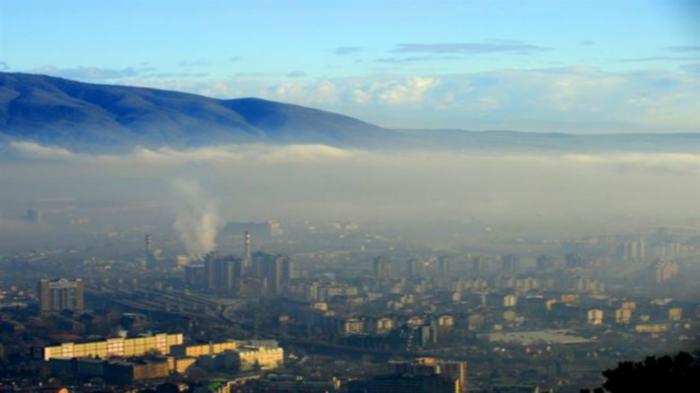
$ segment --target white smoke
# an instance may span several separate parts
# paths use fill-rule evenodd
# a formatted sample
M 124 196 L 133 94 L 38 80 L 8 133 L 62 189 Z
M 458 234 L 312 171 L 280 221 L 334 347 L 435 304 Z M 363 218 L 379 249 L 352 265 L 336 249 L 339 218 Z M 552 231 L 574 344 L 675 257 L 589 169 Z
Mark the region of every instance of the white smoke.
M 215 249 L 217 235 L 220 225 L 217 203 L 204 191 L 198 182 L 190 180 L 179 179 L 172 184 L 178 208 L 174 226 L 185 246 L 187 253 L 191 259 L 199 259 Z

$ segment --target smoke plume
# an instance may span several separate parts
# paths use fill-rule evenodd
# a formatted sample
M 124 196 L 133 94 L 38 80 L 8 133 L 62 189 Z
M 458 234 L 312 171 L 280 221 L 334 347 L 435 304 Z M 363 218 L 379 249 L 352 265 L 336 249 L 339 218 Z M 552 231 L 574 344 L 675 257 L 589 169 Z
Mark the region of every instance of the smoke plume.
M 174 225 L 191 259 L 198 259 L 215 249 L 217 233 L 220 226 L 217 204 L 207 193 L 203 191 L 199 183 L 195 181 L 183 180 L 173 182 L 173 189 L 178 205 L 178 209 Z

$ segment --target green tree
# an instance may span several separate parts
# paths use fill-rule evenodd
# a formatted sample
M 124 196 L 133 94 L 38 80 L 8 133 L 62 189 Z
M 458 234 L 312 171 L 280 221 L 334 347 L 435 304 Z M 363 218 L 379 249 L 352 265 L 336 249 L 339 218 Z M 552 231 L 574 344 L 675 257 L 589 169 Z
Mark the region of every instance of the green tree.
M 647 357 L 643 362 L 620 362 L 616 368 L 607 370 L 602 373 L 606 380 L 601 387 L 595 389 L 593 393 L 637 393 L 652 392 L 695 393 L 700 392 L 700 363 L 697 358 L 684 351 L 673 357 L 665 356 L 658 358 L 654 356 Z M 583 389 L 580 393 L 590 393 L 590 389 Z

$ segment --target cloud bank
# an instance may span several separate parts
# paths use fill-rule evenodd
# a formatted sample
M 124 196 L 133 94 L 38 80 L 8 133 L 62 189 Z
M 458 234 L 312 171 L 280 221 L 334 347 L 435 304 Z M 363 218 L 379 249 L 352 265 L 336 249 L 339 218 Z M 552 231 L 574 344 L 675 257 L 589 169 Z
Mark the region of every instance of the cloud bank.
M 79 200 L 113 201 L 118 204 L 142 201 L 171 209 L 173 219 L 187 211 L 179 220 L 181 228 L 198 228 L 197 234 L 210 233 L 219 226 L 211 218 L 212 211 L 223 220 L 351 220 L 418 225 L 422 222 L 444 220 L 497 222 L 506 227 L 520 223 L 535 231 L 554 229 L 558 223 L 572 230 L 594 229 L 604 225 L 608 228 L 633 220 L 660 225 L 669 220 L 684 220 L 692 217 L 700 199 L 700 155 L 675 153 L 557 153 L 539 154 L 523 151 L 460 152 L 412 150 L 385 152 L 341 149 L 322 145 L 236 145 L 187 150 L 139 148 L 125 155 L 94 155 L 27 143 L 14 143 L 10 149 L 18 158 L 0 162 L 1 206 L 17 206 L 17 212 L 27 211 L 27 201 L 41 198 L 70 197 Z M 186 235 L 190 255 L 201 255 L 213 247 L 211 241 Z M 195 179 L 197 192 L 184 192 L 177 179 Z
M 357 77 L 315 78 L 311 76 L 290 79 L 285 75 L 281 78 L 242 76 L 231 79 L 197 80 L 154 78 L 124 79 L 119 83 L 187 91 L 222 98 L 253 96 L 311 106 L 354 116 L 373 123 L 392 128 L 428 128 L 503 129 L 529 131 L 593 133 L 655 132 L 700 132 L 696 114 L 700 111 L 700 75 L 692 64 L 675 71 L 649 70 L 645 71 L 608 72 L 588 67 L 568 67 L 537 69 L 503 69 L 495 71 L 442 74 L 417 73 L 413 75 L 381 74 Z

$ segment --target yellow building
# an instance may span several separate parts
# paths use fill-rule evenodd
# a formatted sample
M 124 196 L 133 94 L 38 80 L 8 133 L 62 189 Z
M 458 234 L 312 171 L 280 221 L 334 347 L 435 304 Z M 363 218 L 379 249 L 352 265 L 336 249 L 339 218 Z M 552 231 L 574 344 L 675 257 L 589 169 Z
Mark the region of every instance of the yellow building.
M 170 356 L 168 359 L 169 367 L 170 371 L 173 371 L 179 374 L 185 374 L 190 367 L 196 364 L 197 360 L 196 358 L 190 357 L 177 358 Z
M 603 310 L 597 309 L 590 309 L 587 313 L 587 320 L 589 324 L 594 325 L 602 325 L 604 313 Z
M 176 345 L 171 348 L 171 355 L 177 357 L 175 367 L 178 372 L 183 373 L 178 369 L 186 370 L 198 357 L 218 355 L 227 352 L 234 352 L 238 359 L 240 369 L 245 371 L 258 367 L 265 369 L 273 369 L 282 365 L 284 357 L 284 352 L 283 348 L 279 347 L 277 342 L 273 340 L 256 340 L 248 341 L 231 340 L 223 342 L 194 345 Z M 178 363 L 183 360 L 182 364 Z
M 503 299 L 503 306 L 506 307 L 515 307 L 517 304 L 517 297 L 514 295 L 505 295 Z
M 65 343 L 55 346 L 51 346 L 43 348 L 43 356 L 44 360 L 57 359 L 65 359 L 91 357 L 95 357 L 105 359 L 112 357 L 138 357 L 154 351 L 163 354 L 169 354 L 172 346 L 183 344 L 183 336 L 181 333 L 173 334 L 163 334 L 144 337 L 128 338 L 118 337 L 105 340 L 81 343 Z
M 622 308 L 615 310 L 615 321 L 618 323 L 622 324 L 626 324 L 630 322 L 631 321 L 633 309 L 629 308 Z
M 391 331 L 394 327 L 394 323 L 393 319 L 386 317 L 382 317 L 384 318 L 379 318 L 376 322 L 376 329 L 375 329 L 377 333 L 385 333 Z
M 237 349 L 236 352 L 238 356 L 240 370 L 244 371 L 259 367 L 265 370 L 274 369 L 279 367 L 283 364 L 284 352 L 281 347 L 249 346 L 245 346 Z
M 454 317 L 450 315 L 443 315 L 438 318 L 437 322 L 439 327 L 453 327 L 455 323 Z
M 635 326 L 635 332 L 640 333 L 662 333 L 668 330 L 668 326 L 665 324 L 655 324 L 650 323 L 646 324 L 639 324 Z
M 634 310 L 636 309 L 636 302 L 632 301 L 623 301 L 621 305 L 621 309 L 625 309 Z
M 682 309 L 679 307 L 673 307 L 668 310 L 668 316 L 670 321 L 680 321 L 682 318 Z
M 177 345 L 172 348 L 172 354 L 176 356 L 196 357 L 220 354 L 226 351 L 232 351 L 237 349 L 242 344 L 238 341 L 234 340 L 224 342 L 193 345 Z
M 343 333 L 347 335 L 360 334 L 364 333 L 364 321 L 360 319 L 356 318 L 348 318 L 343 324 Z
M 560 297 L 561 302 L 565 304 L 572 304 L 578 302 L 579 298 L 577 294 L 562 294 Z

